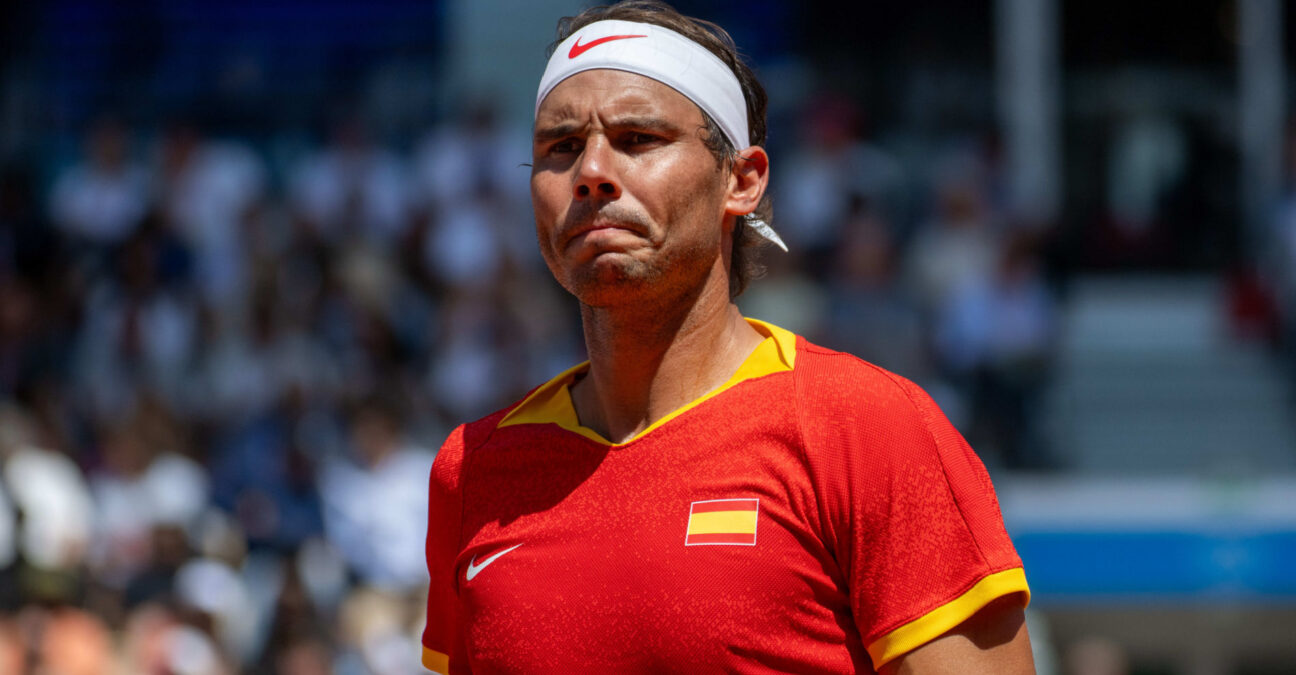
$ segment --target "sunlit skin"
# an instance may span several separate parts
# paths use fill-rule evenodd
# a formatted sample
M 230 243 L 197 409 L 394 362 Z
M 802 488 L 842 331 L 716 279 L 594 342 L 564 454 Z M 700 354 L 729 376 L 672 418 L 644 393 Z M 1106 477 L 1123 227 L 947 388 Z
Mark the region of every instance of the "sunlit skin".
M 577 74 L 559 84 L 542 102 L 535 124 L 531 189 L 540 249 L 554 277 L 579 300 L 591 370 L 571 388 L 580 422 L 615 442 L 627 440 L 654 422 L 726 381 L 762 339 L 742 318 L 728 296 L 729 243 L 736 216 L 754 211 L 768 183 L 768 157 L 759 146 L 742 150 L 738 161 L 720 164 L 703 143 L 704 120 L 697 106 L 673 89 L 643 76 L 614 70 L 594 70 Z
M 603 307 L 655 299 L 668 303 L 706 283 L 705 277 L 726 274 L 727 252 L 722 245 L 729 237 L 734 219 L 726 216 L 726 174 L 700 139 L 704 121 L 697 106 L 674 90 L 646 77 L 620 71 L 598 70 L 579 73 L 559 84 L 543 103 L 536 118 L 532 193 L 541 251 L 555 277 L 586 306 Z
M 1035 671 L 1029 636 L 1020 599 L 1016 594 L 994 600 L 973 616 L 940 637 L 886 664 L 879 671 L 881 675 L 958 675 L 975 674 L 998 675 L 1033 675 Z

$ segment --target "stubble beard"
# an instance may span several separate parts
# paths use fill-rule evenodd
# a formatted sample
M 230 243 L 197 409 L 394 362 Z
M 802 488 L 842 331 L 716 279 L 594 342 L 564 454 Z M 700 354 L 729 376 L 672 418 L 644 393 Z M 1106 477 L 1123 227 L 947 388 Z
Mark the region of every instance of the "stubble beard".
M 642 258 L 629 253 L 601 253 L 592 260 L 571 270 L 563 285 L 586 307 L 608 309 L 630 305 L 642 312 L 664 310 L 685 300 L 700 289 L 714 262 L 712 249 L 699 242 L 690 242 L 688 246 L 665 250 L 659 249 Z
M 668 234 L 676 233 L 674 246 L 663 248 L 656 246 L 628 251 L 606 251 L 597 253 L 593 258 L 567 268 L 551 261 L 550 268 L 562 286 L 585 307 L 610 309 L 620 306 L 633 306 L 637 312 L 665 312 L 697 295 L 702 289 L 716 262 L 717 245 L 702 238 L 688 238 L 687 233 L 699 224 L 687 222 L 690 217 L 701 217 L 694 209 L 707 210 L 706 189 L 714 186 L 705 185 L 692 194 L 680 195 L 678 200 L 687 206 L 675 212 L 685 221 L 656 225 L 644 215 L 615 203 L 577 203 L 565 214 L 563 231 L 571 231 L 598 218 L 631 226 L 650 240 L 659 240 L 658 233 L 664 228 Z M 563 250 L 554 253 L 561 260 Z

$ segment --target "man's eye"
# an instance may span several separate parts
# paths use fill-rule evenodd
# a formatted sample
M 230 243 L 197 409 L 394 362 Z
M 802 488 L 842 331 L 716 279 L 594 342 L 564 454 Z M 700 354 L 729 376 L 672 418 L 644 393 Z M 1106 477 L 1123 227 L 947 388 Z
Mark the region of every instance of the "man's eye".
M 578 146 L 575 140 L 562 140 L 551 145 L 549 150 L 551 154 L 565 154 L 575 152 L 578 150 Z
M 655 135 L 644 133 L 632 133 L 629 138 L 631 143 L 637 145 L 648 144 L 656 142 L 661 139 Z

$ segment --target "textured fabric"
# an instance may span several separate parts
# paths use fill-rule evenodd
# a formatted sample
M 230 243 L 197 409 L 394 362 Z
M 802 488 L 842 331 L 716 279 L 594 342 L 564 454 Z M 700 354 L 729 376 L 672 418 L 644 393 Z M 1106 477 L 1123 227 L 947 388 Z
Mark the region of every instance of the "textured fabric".
M 944 633 L 999 596 L 1028 593 L 1020 562 L 1004 530 L 993 490 L 980 462 L 927 395 L 910 382 L 849 355 L 828 351 L 767 325 L 753 323 L 793 368 L 750 368 L 759 374 L 728 384 L 624 444 L 609 444 L 592 431 L 580 433 L 543 417 L 574 419 L 566 389 L 577 370 L 566 372 L 515 407 L 459 428 L 448 439 L 432 467 L 428 551 L 430 580 L 424 662 L 441 672 L 728 672 L 863 673 Z
M 538 88 L 534 114 L 538 115 L 542 102 L 558 84 L 577 73 L 598 69 L 618 70 L 637 74 L 662 82 L 692 101 L 718 124 L 734 148 L 743 149 L 751 145 L 745 95 L 735 72 L 711 51 L 683 35 L 659 25 L 619 20 L 603 20 L 584 26 L 558 45 L 549 59 Z

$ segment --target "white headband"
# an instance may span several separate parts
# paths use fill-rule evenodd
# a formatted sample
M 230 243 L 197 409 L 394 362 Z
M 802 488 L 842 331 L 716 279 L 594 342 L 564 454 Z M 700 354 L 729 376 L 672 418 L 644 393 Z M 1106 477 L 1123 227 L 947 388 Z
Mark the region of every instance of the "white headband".
M 746 102 L 738 79 L 727 65 L 707 49 L 674 31 L 652 24 L 606 19 L 587 25 L 563 41 L 552 54 L 541 80 L 536 102 L 537 113 L 544 98 L 562 81 L 575 74 L 592 69 L 613 69 L 639 74 L 666 84 L 694 102 L 716 122 L 737 150 L 751 145 L 748 131 Z
M 731 69 L 715 55 L 697 43 L 669 29 L 652 24 L 615 20 L 605 20 L 588 24 L 560 43 L 551 56 L 540 82 L 535 107 L 537 114 L 543 100 L 560 82 L 580 72 L 596 69 L 609 69 L 630 72 L 654 79 L 676 90 L 692 101 L 717 123 L 735 149 L 740 150 L 750 146 L 746 102 L 740 83 Z M 749 216 L 744 219 L 758 234 L 787 251 L 786 245 L 766 222 Z

